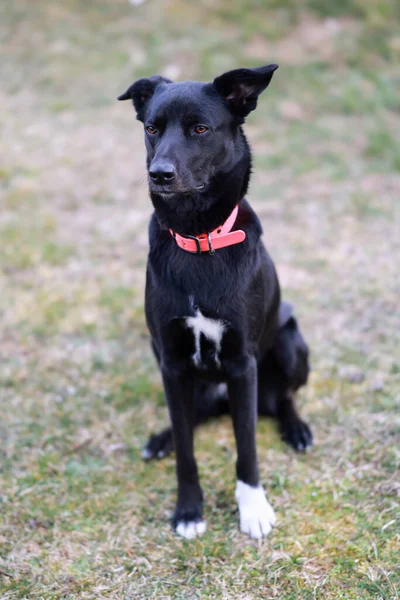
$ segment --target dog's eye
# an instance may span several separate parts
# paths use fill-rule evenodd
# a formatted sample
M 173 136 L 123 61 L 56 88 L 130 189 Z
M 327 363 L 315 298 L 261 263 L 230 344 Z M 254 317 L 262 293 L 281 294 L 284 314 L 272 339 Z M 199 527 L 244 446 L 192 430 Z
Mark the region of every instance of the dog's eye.
M 146 127 L 146 131 L 150 134 L 153 135 L 157 133 L 157 129 L 151 125 L 150 125 Z
M 207 127 L 203 125 L 198 125 L 194 128 L 194 132 L 198 134 L 202 134 L 208 131 L 208 127 Z

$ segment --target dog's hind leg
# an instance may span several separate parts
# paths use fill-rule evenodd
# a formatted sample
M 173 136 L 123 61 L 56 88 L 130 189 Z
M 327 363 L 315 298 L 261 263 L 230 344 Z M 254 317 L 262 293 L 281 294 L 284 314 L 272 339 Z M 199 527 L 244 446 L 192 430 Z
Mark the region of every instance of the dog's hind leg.
M 285 442 L 299 452 L 305 451 L 313 444 L 313 437 L 309 425 L 301 419 L 297 411 L 294 397 L 289 391 L 287 394 L 280 399 L 278 417 L 282 438 Z
M 278 419 L 283 440 L 298 451 L 303 451 L 312 445 L 312 434 L 310 428 L 299 416 L 295 403 L 295 391 L 307 382 L 309 372 L 308 353 L 308 348 L 302 336 L 290 305 L 282 303 L 280 309 L 280 327 L 273 347 L 265 356 L 258 367 L 259 401 L 258 408 L 261 415 L 273 416 Z
M 225 383 L 216 384 L 197 380 L 195 387 L 195 426 L 205 422 L 208 420 L 229 412 L 228 398 L 227 393 L 227 387 Z M 151 435 L 145 447 L 142 452 L 142 456 L 144 460 L 161 459 L 169 455 L 174 449 L 172 430 L 170 426 L 159 433 Z
M 172 452 L 173 448 L 173 440 L 172 429 L 171 427 L 167 427 L 159 433 L 151 435 L 146 445 L 142 451 L 142 458 L 145 460 L 161 459 L 167 456 Z

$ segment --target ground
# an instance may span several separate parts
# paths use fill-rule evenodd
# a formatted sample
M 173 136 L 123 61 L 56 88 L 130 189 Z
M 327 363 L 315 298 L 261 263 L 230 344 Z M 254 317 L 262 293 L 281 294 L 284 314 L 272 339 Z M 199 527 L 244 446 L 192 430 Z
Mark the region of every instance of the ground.
M 400 498 L 399 335 L 400 59 L 399 5 L 396 0 L 305 0 L 212 2 L 100 0 L 96 2 L 5 0 L 0 4 L 0 128 L 1 132 L 0 295 L 0 504 L 0 597 L 4 599 L 284 599 L 396 599 L 400 593 L 399 510 Z M 262 481 L 278 517 L 277 529 L 261 544 L 240 535 L 234 495 L 235 446 L 229 418 L 199 429 L 196 447 L 204 493 L 208 532 L 198 541 L 184 541 L 172 533 L 169 524 L 175 494 L 174 457 L 146 465 L 139 455 L 148 435 L 168 423 L 160 380 L 151 352 L 142 307 L 149 213 L 141 127 L 128 104 L 114 101 L 135 78 L 159 72 L 175 79 L 210 78 L 235 66 L 280 63 L 270 87 L 245 127 L 255 153 L 253 180 L 248 198 L 263 220 L 265 243 L 275 260 L 286 298 L 294 303 L 312 352 L 313 375 L 298 402 L 315 435 L 315 447 L 305 455 L 296 455 L 282 443 L 273 421 L 259 422 L 258 441 Z

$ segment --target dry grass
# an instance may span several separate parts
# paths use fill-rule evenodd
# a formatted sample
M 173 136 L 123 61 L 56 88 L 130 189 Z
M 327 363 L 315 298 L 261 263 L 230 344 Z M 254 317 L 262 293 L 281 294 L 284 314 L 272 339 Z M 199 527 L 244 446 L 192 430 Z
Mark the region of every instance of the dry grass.
M 1 210 L 0 217 L 0 332 L 1 470 L 0 587 L 2 599 L 254 599 L 396 599 L 400 593 L 399 558 L 399 420 L 398 295 L 400 163 L 399 40 L 397 2 L 343 0 L 333 5 L 323 0 L 272 2 L 269 11 L 255 1 L 252 11 L 242 2 L 196 3 L 149 1 L 136 8 L 126 1 L 83 3 L 73 0 L 52 3 L 19 1 L 1 6 L 0 45 Z M 166 423 L 166 412 L 143 317 L 143 288 L 149 212 L 140 125 L 135 123 L 133 112 L 113 100 L 137 76 L 161 71 L 180 78 L 209 77 L 238 64 L 259 64 L 264 61 L 282 64 L 270 90 L 246 128 L 255 150 L 255 174 L 249 198 L 262 217 L 267 245 L 278 266 L 286 296 L 295 303 L 313 352 L 313 379 L 301 397 L 302 410 L 316 433 L 316 447 L 306 456 L 296 456 L 282 444 L 272 422 L 260 421 L 258 433 L 262 478 L 280 522 L 270 539 L 259 545 L 239 534 L 233 494 L 235 451 L 229 418 L 201 429 L 196 440 L 210 530 L 199 541 L 187 542 L 174 536 L 167 524 L 175 496 L 174 459 L 148 465 L 140 461 L 140 450 L 149 432 Z

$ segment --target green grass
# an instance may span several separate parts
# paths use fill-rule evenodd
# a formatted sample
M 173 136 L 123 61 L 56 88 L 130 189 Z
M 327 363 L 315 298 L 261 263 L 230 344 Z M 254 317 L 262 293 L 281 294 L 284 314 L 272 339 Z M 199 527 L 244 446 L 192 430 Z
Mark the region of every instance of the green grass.
M 398 236 L 400 180 L 399 5 L 395 0 L 291 0 L 218 2 L 148 1 L 138 8 L 125 1 L 86 3 L 70 0 L 54 3 L 21 1 L 2 5 L 0 24 L 1 77 L 0 128 L 4 149 L 0 171 L 0 492 L 0 597 L 4 599 L 165 599 L 394 600 L 400 596 L 399 479 L 400 454 L 398 331 Z M 168 423 L 161 384 L 151 351 L 142 307 L 149 213 L 142 132 L 130 108 L 114 100 L 136 77 L 162 72 L 177 79 L 212 78 L 227 68 L 278 62 L 281 66 L 246 127 L 255 154 L 254 173 L 249 197 L 263 221 L 265 242 L 277 265 L 285 295 L 295 305 L 312 351 L 313 376 L 298 401 L 314 431 L 317 443 L 306 456 L 297 456 L 284 446 L 272 421 L 259 421 L 258 436 L 261 478 L 278 516 L 278 526 L 267 540 L 257 544 L 239 533 L 234 493 L 235 444 L 229 417 L 198 430 L 196 448 L 205 499 L 207 534 L 191 543 L 175 536 L 169 526 L 176 490 L 174 457 L 152 464 L 143 463 L 139 454 L 149 434 Z

